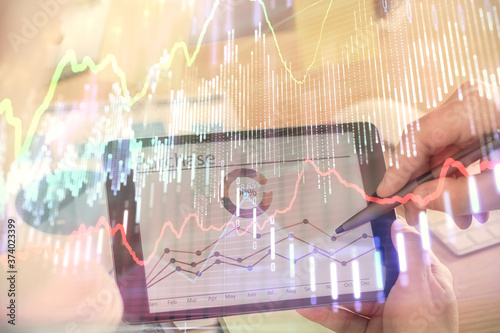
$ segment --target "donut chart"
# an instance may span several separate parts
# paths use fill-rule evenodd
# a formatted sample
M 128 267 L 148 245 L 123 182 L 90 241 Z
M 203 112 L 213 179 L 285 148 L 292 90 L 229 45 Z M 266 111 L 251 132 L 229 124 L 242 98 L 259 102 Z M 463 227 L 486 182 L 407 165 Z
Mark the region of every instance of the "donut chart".
M 239 178 L 243 178 L 244 177 L 253 179 L 261 186 L 267 184 L 267 178 L 262 174 L 252 169 L 246 168 L 242 168 L 233 170 L 227 174 L 224 180 L 224 191 L 223 196 L 221 199 L 223 207 L 233 215 L 237 215 L 238 211 L 237 206 L 231 199 L 229 194 L 231 185 Z M 262 199 L 257 206 L 256 212 L 256 216 L 263 214 L 271 205 L 273 195 L 271 190 L 270 192 L 262 192 Z M 244 218 L 253 218 L 253 208 L 240 208 L 238 216 Z

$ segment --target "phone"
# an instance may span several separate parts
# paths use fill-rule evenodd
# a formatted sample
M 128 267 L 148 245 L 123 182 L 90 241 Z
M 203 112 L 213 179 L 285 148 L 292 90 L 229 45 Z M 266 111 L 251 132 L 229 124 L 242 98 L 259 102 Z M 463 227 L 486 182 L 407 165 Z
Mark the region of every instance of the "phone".
M 194 319 L 325 305 L 344 302 L 384 299 L 398 276 L 398 260 L 390 235 L 391 225 L 396 218 L 393 212 L 342 235 L 336 235 L 334 229 L 367 204 L 366 196 L 374 193 L 386 169 L 376 127 L 369 123 L 338 124 L 194 135 L 173 136 L 113 141 L 107 144 L 103 158 L 109 216 L 114 235 L 112 242 L 116 279 L 124 301 L 124 321 L 131 323 Z

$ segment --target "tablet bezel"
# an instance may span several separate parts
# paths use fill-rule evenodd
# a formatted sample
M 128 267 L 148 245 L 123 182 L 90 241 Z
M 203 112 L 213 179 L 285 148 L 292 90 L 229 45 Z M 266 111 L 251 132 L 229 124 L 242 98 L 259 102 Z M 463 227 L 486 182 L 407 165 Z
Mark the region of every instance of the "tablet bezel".
M 311 305 L 311 298 L 290 299 L 239 305 L 155 313 L 150 313 L 147 295 L 144 266 L 138 265 L 124 245 L 121 232 L 117 232 L 112 236 L 113 258 L 115 270 L 115 277 L 124 302 L 123 320 L 128 323 L 135 324 L 148 322 L 197 319 L 268 311 L 293 309 L 331 304 L 333 299 L 329 296 L 316 297 L 316 305 Z M 158 141 L 168 140 L 169 144 L 176 145 L 265 138 L 352 132 L 359 162 L 365 193 L 374 194 L 385 172 L 385 164 L 382 148 L 376 127 L 368 122 L 350 123 L 258 130 L 253 130 L 233 132 L 159 137 Z M 112 229 L 123 222 L 123 209 L 129 209 L 126 239 L 135 253 L 136 260 L 144 260 L 141 241 L 140 224 L 135 224 L 136 208 L 134 197 L 135 193 L 135 185 L 133 181 L 133 170 L 128 174 L 126 183 L 121 184 L 121 189 L 114 194 L 112 187 L 118 175 L 115 171 L 114 182 L 111 176 L 118 166 L 118 160 L 127 158 L 123 153 L 124 148 L 128 146 L 130 140 L 118 140 L 107 143 L 103 160 L 104 166 L 108 166 L 106 186 L 109 218 Z M 380 251 L 385 274 L 384 297 L 386 297 L 398 277 L 399 271 L 397 254 L 391 239 L 391 225 L 396 218 L 394 210 L 371 222 L 376 248 Z M 380 299 L 380 291 L 362 293 L 362 301 Z M 353 294 L 340 295 L 336 302 L 341 303 L 354 301 Z M 152 146 L 154 139 L 134 139 L 141 142 L 143 148 Z M 117 154 L 118 148 L 122 152 Z M 109 156 L 113 156 L 109 161 Z

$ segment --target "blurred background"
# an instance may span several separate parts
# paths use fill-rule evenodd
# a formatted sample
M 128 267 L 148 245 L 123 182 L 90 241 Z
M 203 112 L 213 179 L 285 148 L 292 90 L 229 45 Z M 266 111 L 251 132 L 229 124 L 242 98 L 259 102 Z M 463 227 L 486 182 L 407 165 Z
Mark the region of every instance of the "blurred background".
M 17 227 L 18 305 L 19 331 L 76 332 L 132 331 L 120 321 L 122 306 L 119 292 L 113 280 L 101 157 L 106 141 L 119 139 L 260 129 L 359 121 L 373 122 L 379 130 L 388 166 L 396 163 L 395 147 L 406 125 L 438 107 L 465 82 L 486 82 L 485 92 L 500 110 L 500 27 L 498 2 L 486 0 L 468 1 L 341 0 L 40 0 L 16 1 L 0 0 L 0 246 L 2 270 L 7 268 L 7 219 L 15 219 Z M 443 226 L 444 216 L 437 214 L 435 219 L 435 252 L 454 273 L 462 331 L 493 331 L 500 323 L 497 314 L 500 304 L 500 288 L 495 278 L 500 272 L 500 264 L 490 259 L 500 254 L 498 244 L 500 235 L 497 227 L 487 232 L 475 225 L 481 236 L 469 236 Z M 229 323 L 230 332 L 276 330 L 275 322 L 306 321 L 293 313 L 263 314 L 256 320 L 243 316 Z M 5 329 L 5 306 L 2 295 L 0 331 Z M 217 321 L 199 324 L 215 330 Z M 2 277 L 1 294 L 6 289 Z M 490 224 L 498 226 L 498 219 Z

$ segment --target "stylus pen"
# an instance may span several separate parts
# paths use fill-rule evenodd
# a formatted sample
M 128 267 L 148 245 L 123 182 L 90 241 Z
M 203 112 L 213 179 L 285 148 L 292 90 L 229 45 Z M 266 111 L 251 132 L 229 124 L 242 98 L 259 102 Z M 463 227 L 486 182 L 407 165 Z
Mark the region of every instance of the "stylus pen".
M 337 234 L 353 229 L 366 223 L 389 212 L 399 205 L 401 204 L 397 202 L 390 204 L 379 204 L 374 202 L 371 203 L 365 208 L 353 216 L 335 230 Z M 461 162 L 464 166 L 468 166 L 482 157 L 481 145 L 487 147 L 490 151 L 500 149 L 500 138 L 495 139 L 493 135 L 491 135 L 483 142 L 478 141 L 455 154 L 451 157 L 456 161 Z M 408 194 L 413 192 L 420 184 L 439 178 L 444 162 L 442 164 L 437 166 L 420 176 L 410 181 L 401 189 L 390 197 L 398 196 L 402 198 Z M 450 167 L 445 176 L 450 176 L 457 172 L 457 170 Z M 498 130 L 496 135 L 498 138 Z

